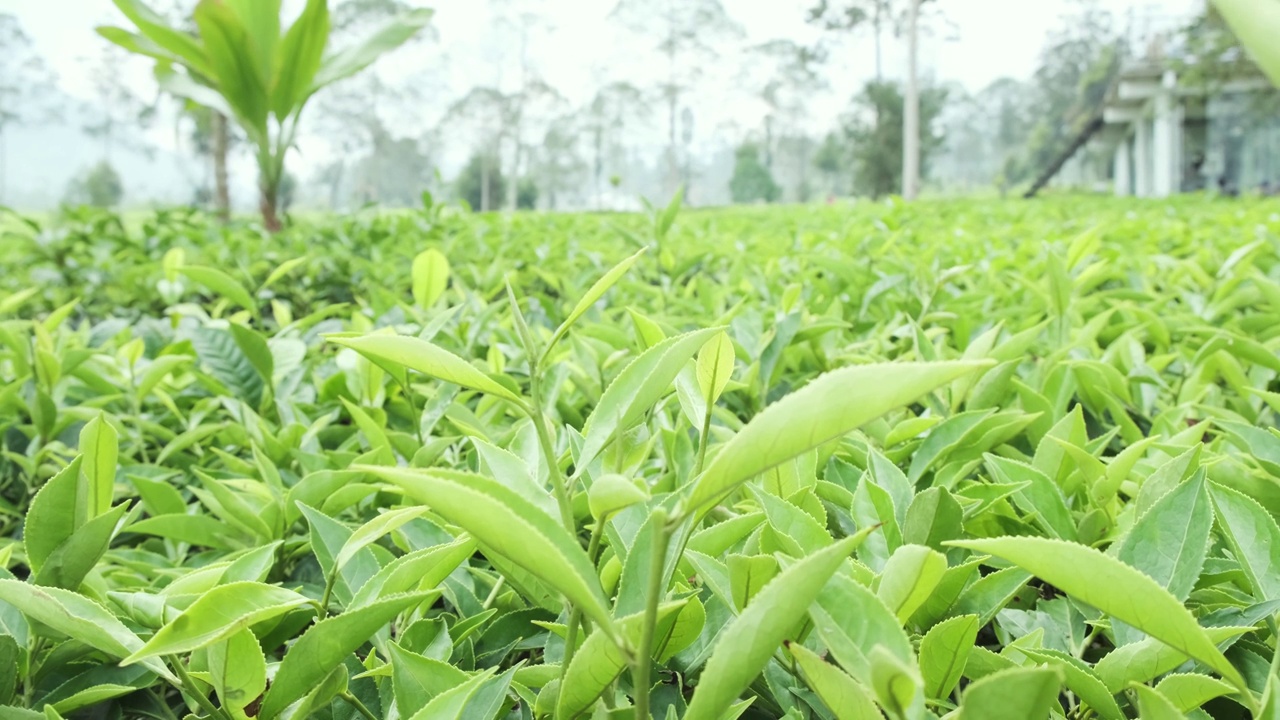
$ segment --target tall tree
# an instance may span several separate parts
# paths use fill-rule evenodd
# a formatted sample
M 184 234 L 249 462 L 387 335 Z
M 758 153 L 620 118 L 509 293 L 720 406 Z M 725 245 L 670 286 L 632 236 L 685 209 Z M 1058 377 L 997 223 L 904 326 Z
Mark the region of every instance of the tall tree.
M 704 74 L 704 68 L 713 64 L 723 43 L 742 37 L 743 31 L 727 12 L 719 0 L 619 0 L 609 16 L 629 29 L 655 42 L 656 49 L 666 60 L 666 76 L 658 85 L 667 110 L 666 189 L 669 195 L 675 192 L 680 183 L 682 166 L 679 149 L 680 113 L 683 97 Z
M 475 87 L 448 108 L 437 130 L 439 135 L 460 138 L 465 147 L 473 148 L 472 167 L 479 180 L 473 185 L 478 188 L 476 198 L 479 203 L 472 203 L 473 208 L 483 212 L 494 210 L 501 201 L 490 192 L 496 186 L 491 177 L 500 173 L 501 150 L 511 138 L 513 129 L 511 98 L 496 88 L 488 87 Z
M 869 26 L 874 40 L 875 52 L 875 80 L 879 81 L 883 79 L 882 41 L 885 28 L 893 24 L 894 0 L 818 0 L 817 4 L 811 7 L 808 12 L 808 21 L 833 31 L 851 31 Z
M 547 126 L 542 142 L 532 149 L 530 174 L 534 180 L 548 209 L 555 210 L 564 195 L 581 186 L 581 182 L 588 169 L 587 164 L 579 153 L 578 137 L 580 133 L 576 116 L 566 115 L 558 118 Z
M 405 128 L 404 135 L 417 135 L 407 128 L 413 120 L 423 115 L 423 106 L 443 89 L 438 74 L 427 72 L 404 73 L 402 61 L 396 78 L 377 66 L 335 87 L 317 102 L 318 129 L 341 158 L 329 167 L 329 181 L 340 188 L 347 185 L 345 173 L 355 165 L 344 162 L 345 158 L 359 157 L 359 188 L 373 195 L 360 198 L 362 202 L 383 202 L 382 190 L 390 186 L 377 178 L 380 174 L 385 151 L 396 143 L 406 148 L 417 141 L 406 138 L 393 139 L 388 128 Z M 333 9 L 331 43 L 336 52 L 351 46 L 380 27 L 413 10 L 414 5 L 404 0 L 342 0 Z M 429 62 L 431 57 L 424 50 L 439 39 L 434 27 L 429 26 L 405 43 L 405 47 L 415 48 L 415 52 L 401 52 L 399 58 L 413 59 L 414 67 Z M 389 168 L 388 175 L 399 175 L 404 168 Z
M 48 117 L 54 110 L 49 101 L 51 88 L 55 82 L 54 76 L 34 49 L 34 45 L 15 16 L 0 12 L 0 76 L 0 203 L 4 202 L 6 186 L 6 166 L 5 151 L 6 131 L 11 127 L 17 127 Z
M 877 81 L 881 81 L 880 34 L 886 20 L 896 23 L 906 37 L 907 57 L 901 152 L 903 156 L 903 167 L 901 191 L 905 199 L 914 199 L 919 192 L 922 164 L 922 128 L 918 54 L 922 5 L 929 0 L 819 0 L 809 11 L 809 20 L 834 30 L 851 30 L 872 23 L 877 41 Z
M 775 163 L 780 156 L 786 156 L 794 185 L 793 190 L 797 199 L 806 199 L 807 175 L 813 143 L 808 134 L 807 122 L 810 116 L 809 110 L 815 96 L 829 86 L 819 67 L 825 58 L 825 51 L 804 46 L 790 40 L 778 39 L 752 47 L 750 54 L 755 61 L 749 64 L 743 83 L 754 88 L 765 109 L 765 136 L 763 147 L 765 165 L 776 175 Z
M 901 86 L 895 83 L 871 81 L 855 99 L 854 110 L 845 120 L 845 133 L 849 141 L 853 165 L 853 185 L 855 191 L 877 197 L 895 192 L 903 187 L 904 157 L 902 152 L 903 142 L 905 103 Z M 937 131 L 936 124 L 946 101 L 946 89 L 926 86 L 921 92 L 921 170 L 927 170 L 930 157 L 942 146 L 943 138 Z
M 583 131 L 591 148 L 592 160 L 592 187 L 596 209 L 600 209 L 602 202 L 603 182 L 606 171 L 615 177 L 620 177 L 622 170 L 621 166 L 626 154 L 626 136 L 651 120 L 651 107 L 642 91 L 633 84 L 625 82 L 613 82 L 599 89 L 591 101 L 580 113 L 582 119 L 579 124 Z
M 145 128 L 155 116 L 155 106 L 141 98 L 126 81 L 125 67 L 129 55 L 118 47 L 108 44 L 101 46 L 98 55 L 81 59 L 93 84 L 96 97 L 93 105 L 87 109 L 86 115 L 91 118 L 82 126 L 85 132 L 102 143 L 101 161 L 110 164 L 114 150 L 119 145 L 136 150 L 147 150 L 148 146 L 134 133 L 127 133 L 131 129 Z

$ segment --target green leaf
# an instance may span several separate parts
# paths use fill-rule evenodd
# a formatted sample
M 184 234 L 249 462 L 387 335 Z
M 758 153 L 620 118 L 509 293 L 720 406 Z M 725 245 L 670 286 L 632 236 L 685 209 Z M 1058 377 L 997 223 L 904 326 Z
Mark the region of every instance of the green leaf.
M 255 60 L 250 33 L 236 13 L 221 0 L 200 0 L 193 15 L 209 64 L 211 78 L 255 143 L 265 145 L 268 141 L 267 121 L 269 112 L 268 79 L 263 76 L 260 65 Z M 230 298 L 231 293 L 212 288 Z M 192 278 L 204 283 L 198 276 Z M 226 277 L 219 271 L 211 271 Z M 246 307 L 254 307 L 251 301 Z
M 125 665 L 160 656 L 186 653 L 219 641 L 255 624 L 278 616 L 297 608 L 311 603 L 307 598 L 284 588 L 253 582 L 236 582 L 217 587 L 201 596 L 177 617 L 155 633 L 147 643 L 124 660 Z
M 265 290 L 306 262 L 309 258 L 305 256 L 290 259 L 279 264 L 268 276 L 261 285 L 260 290 Z M 311 10 L 309 7 L 304 13 Z M 318 0 L 310 0 L 314 3 Z
M 286 654 L 263 701 L 259 717 L 269 720 L 309 692 L 348 656 L 355 651 L 380 629 L 402 612 L 439 596 L 437 591 L 386 597 L 368 605 L 321 621 L 310 628 L 292 645 Z
M 380 56 L 404 44 L 428 24 L 433 14 L 432 10 L 423 8 L 409 11 L 392 20 L 366 40 L 354 44 L 339 53 L 324 58 L 312 85 L 311 92 L 356 74 L 372 63 Z
M 1176 673 L 1165 676 L 1154 688 L 1181 712 L 1188 712 L 1215 698 L 1233 694 L 1236 692 L 1235 688 L 1215 678 L 1206 675 L 1194 673 Z
M 401 717 L 408 717 L 436 696 L 467 681 L 468 675 L 451 664 L 423 656 L 406 650 L 396 643 L 392 642 L 387 645 L 392 669 L 393 692 Z
M 1214 4 L 1254 60 L 1275 85 L 1280 86 L 1280 48 L 1274 40 L 1280 35 L 1280 7 L 1268 0 L 1213 0 Z
M 596 281 L 579 300 L 557 329 L 543 354 L 544 359 L 550 351 L 567 333 L 574 323 L 602 298 L 604 294 L 624 276 L 647 249 L 641 249 L 640 251 L 623 260 L 612 268 Z
M 724 629 L 706 665 L 685 716 L 685 720 L 718 720 L 761 671 L 780 645 L 797 631 L 808 609 L 828 580 L 849 557 L 860 538 L 852 537 L 799 560 L 784 570 L 756 596 L 743 612 Z
M 629 659 L 616 642 L 603 633 L 597 632 L 590 634 L 574 655 L 561 684 L 556 706 L 556 717 L 572 718 L 587 710 L 621 674 L 626 667 Z M 670 631 L 685 602 L 663 603 L 659 606 L 654 636 L 655 645 Z M 644 613 L 638 613 L 618 620 L 618 630 L 630 647 L 638 647 L 642 639 Z M 649 651 L 650 656 L 656 648 L 651 647 Z
M 713 328 L 693 332 L 666 339 L 644 352 L 623 369 L 605 391 L 583 427 L 584 444 L 576 459 L 576 474 L 581 475 L 609 442 L 614 439 L 618 432 L 627 430 L 665 394 L 687 363 L 720 329 Z
M 327 341 L 352 349 L 379 364 L 385 363 L 414 370 L 435 378 L 512 401 L 521 407 L 525 407 L 524 401 L 509 389 L 491 378 L 463 359 L 427 341 L 412 337 L 380 334 L 373 334 L 360 337 L 329 337 Z
M 1087 664 L 1077 658 L 1062 652 L 1050 649 L 1033 649 L 1020 646 L 1017 651 L 1037 662 L 1054 666 L 1061 670 L 1066 687 L 1077 696 L 1080 701 L 1106 720 L 1125 720 L 1125 716 L 1108 688 Z
M 945 556 L 929 548 L 917 545 L 902 545 L 890 556 L 879 579 L 878 596 L 901 623 L 905 623 L 930 596 L 940 581 L 947 568 L 947 561 Z
M 856 366 L 827 373 L 767 408 L 751 420 L 734 438 L 724 445 L 695 483 L 686 505 L 690 509 L 701 509 L 729 492 L 748 479 L 816 447 L 840 438 L 864 424 L 966 374 L 988 367 L 990 363 L 972 362 L 903 363 Z
M 476 541 L 464 535 L 451 543 L 424 549 L 407 554 L 387 564 L 357 590 L 347 610 L 354 610 L 384 597 L 400 593 L 433 589 L 476 552 Z
M 79 436 L 79 448 L 84 457 L 83 469 L 87 480 L 88 499 L 87 506 L 88 514 L 91 518 L 105 513 L 110 509 L 113 496 L 118 454 L 118 434 L 114 427 L 107 423 L 101 414 L 84 426 Z
M 430 248 L 417 255 L 413 261 L 411 273 L 412 283 L 412 294 L 418 307 L 425 309 L 432 307 L 446 289 L 448 284 L 450 269 L 447 257 L 437 249 Z
M 0 600 L 13 606 L 28 618 L 100 651 L 113 658 L 123 659 L 132 655 L 143 647 L 143 642 L 111 613 L 95 602 L 76 593 L 58 588 L 38 587 L 10 579 L 0 579 Z M 161 663 L 155 660 L 147 660 L 142 663 L 148 669 L 170 680 L 176 680 Z
M 286 33 L 280 46 L 274 80 L 271 90 L 272 109 L 278 119 L 282 119 L 299 111 L 314 91 L 314 81 L 321 64 L 324 51 L 330 37 L 331 21 L 327 0 L 308 0 L 304 10 Z
M 875 704 L 869 691 L 851 677 L 836 667 L 824 661 L 813 652 L 798 644 L 789 644 L 789 649 L 799 666 L 806 682 L 817 694 L 838 720 L 883 720 L 883 716 Z
M 229 636 L 225 641 L 212 644 L 207 649 L 207 659 L 208 669 L 212 683 L 223 705 L 239 712 L 259 698 L 266 688 L 267 670 L 265 659 L 257 638 L 249 629 L 245 628 Z
M 1184 716 L 1170 700 L 1158 691 L 1145 685 L 1134 685 L 1131 689 L 1136 694 L 1139 720 L 1186 720 Z
M 197 38 L 190 34 L 170 27 L 163 17 L 139 0 L 112 0 L 116 6 L 139 30 L 148 39 L 175 57 L 198 74 L 208 77 L 212 75 L 207 58 Z
M 217 294 L 248 310 L 255 310 L 257 305 L 252 296 L 244 286 L 233 278 L 222 271 L 215 268 L 196 266 L 181 266 L 178 271 Z M 212 0 L 203 0 L 202 6 L 207 5 Z
M 733 344 L 727 333 L 722 332 L 700 349 L 697 360 L 697 377 L 699 389 L 708 406 L 713 405 L 723 392 L 732 375 L 736 358 Z
M 1056 706 L 1061 680 L 1060 671 L 1055 668 L 1012 668 L 995 673 L 974 682 L 965 690 L 958 716 L 959 720 L 1048 720 L 1051 710 Z
M 390 510 L 377 516 L 357 529 L 343 545 L 334 562 L 337 568 L 341 568 L 354 557 L 357 552 L 408 522 L 420 516 L 425 512 L 425 508 L 417 507 L 410 507 L 396 510 Z
M 262 380 L 264 385 L 271 386 L 273 382 L 274 368 L 274 358 L 270 348 L 265 339 L 255 331 L 233 322 L 230 326 L 230 332 L 236 344 Z
M 604 520 L 623 509 L 646 501 L 650 496 L 634 482 L 616 474 L 608 474 L 596 479 L 588 489 L 588 504 L 592 517 L 598 521 Z
M 60 587 L 71 590 L 77 590 L 108 549 L 127 507 L 123 504 L 95 518 L 77 529 L 45 559 L 34 579 L 35 584 Z
M 1256 598 L 1260 600 L 1280 600 L 1280 530 L 1273 516 L 1253 499 L 1237 491 L 1215 484 L 1208 487 L 1220 532 L 1249 582 Z
M 1219 673 L 1236 687 L 1246 689 L 1244 678 L 1229 662 L 1186 608 L 1155 581 L 1129 566 L 1094 549 L 1068 542 L 1041 538 L 1019 537 L 963 541 L 954 541 L 948 544 L 1003 558 L 1048 582 L 1069 595 L 1140 630 L 1203 663 Z
M 593 566 L 575 538 L 552 518 L 506 487 L 487 478 L 459 473 L 447 475 L 439 472 L 394 468 L 363 467 L 357 468 L 396 485 L 449 521 L 460 526 L 477 539 L 485 553 L 499 553 L 563 594 L 588 617 L 612 636 L 616 635 L 606 599 Z
M 275 63 L 275 48 L 279 41 L 281 0 L 223 0 L 235 11 L 248 31 L 251 41 L 249 50 L 258 63 L 261 76 L 269 81 L 273 74 Z
M 1132 683 L 1145 683 L 1180 666 L 1189 659 L 1188 655 L 1181 651 L 1153 638 L 1148 638 L 1113 650 L 1098 661 L 1094 668 L 1095 673 L 1112 693 L 1119 693 Z M 1255 628 L 1209 627 L 1204 630 L 1212 642 L 1221 643 L 1253 630 Z
M 223 550 L 233 550 L 243 547 L 252 540 L 240 531 L 208 515 L 167 514 L 145 519 L 129 526 L 126 532 L 158 536 L 198 546 Z
M 1116 558 L 1147 575 L 1163 586 L 1179 601 L 1185 601 L 1199 578 L 1205 562 L 1213 520 L 1213 512 L 1203 477 L 1184 484 L 1162 497 L 1135 525 L 1120 542 Z M 1125 625 L 1117 625 L 1114 629 L 1118 645 L 1140 639 L 1141 635 Z M 1179 522 L 1169 522 L 1176 517 Z
M 38 573 L 46 560 L 88 520 L 87 492 L 81 495 L 80 475 L 83 456 L 76 456 L 67 467 L 48 480 L 32 500 L 25 520 L 23 537 L 29 566 Z
M 940 699 L 948 698 L 961 678 L 970 652 L 975 642 L 979 628 L 979 618 L 975 615 L 964 615 L 951 618 L 934 626 L 923 637 L 920 644 L 919 660 L 926 697 Z
M 872 685 L 872 662 L 869 655 L 873 648 L 883 647 L 901 662 L 915 664 L 917 660 L 907 635 L 890 611 L 871 590 L 841 572 L 834 576 L 820 594 L 815 605 L 809 611 L 817 632 L 834 657 L 846 671 L 865 685 Z
M 230 332 L 210 327 L 200 327 L 192 333 L 191 340 L 201 361 L 210 375 L 229 390 L 234 396 L 256 408 L 261 402 L 265 386 L 261 375 L 241 349 Z M 218 431 L 222 426 L 214 423 L 195 427 L 181 434 L 169 443 L 176 448 L 172 450 L 167 446 L 156 463 L 163 463 L 162 458 L 170 456 L 179 449 L 186 449 L 207 436 Z
M 930 487 L 916 495 L 908 507 L 902 529 L 903 541 L 908 544 L 923 545 L 936 550 L 942 550 L 944 541 L 963 537 L 964 510 L 948 489 L 937 487 Z

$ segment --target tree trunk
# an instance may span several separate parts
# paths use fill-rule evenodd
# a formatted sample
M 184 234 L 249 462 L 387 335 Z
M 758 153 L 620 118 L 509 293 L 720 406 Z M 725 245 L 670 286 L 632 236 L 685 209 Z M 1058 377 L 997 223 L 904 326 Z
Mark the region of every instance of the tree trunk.
M 481 159 L 481 203 L 480 212 L 488 212 L 490 208 L 490 159 L 486 156 Z
M 874 15 L 873 27 L 875 47 L 875 78 L 877 82 L 882 81 L 882 20 L 883 0 L 876 0 Z
M 903 199 L 915 200 L 919 192 L 921 160 L 920 139 L 920 99 L 918 69 L 918 27 L 920 0 L 910 0 L 908 14 L 908 75 L 904 100 L 903 157 Z
M 213 138 L 213 153 L 216 215 L 221 222 L 228 222 L 230 218 L 230 196 L 227 165 L 229 140 L 227 118 L 219 112 L 213 112 L 211 121 Z
M 280 232 L 283 228 L 278 212 L 278 188 L 269 188 L 264 184 L 260 190 L 260 210 L 263 220 L 264 227 L 273 234 Z

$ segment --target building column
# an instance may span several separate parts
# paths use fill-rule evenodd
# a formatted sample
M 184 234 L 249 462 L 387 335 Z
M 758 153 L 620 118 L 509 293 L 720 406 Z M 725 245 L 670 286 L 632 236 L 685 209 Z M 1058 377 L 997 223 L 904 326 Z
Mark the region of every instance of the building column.
M 1130 145 L 1131 141 L 1129 137 L 1125 137 L 1117 144 L 1113 161 L 1114 192 L 1115 196 L 1128 196 L 1132 194 L 1133 189 L 1131 173 L 1131 154 Z
M 1154 167 L 1152 157 L 1152 122 L 1145 115 L 1137 121 L 1134 145 L 1134 182 L 1135 194 L 1139 197 L 1151 197 L 1153 192 L 1153 175 Z
M 1181 183 L 1181 109 L 1174 96 L 1176 77 L 1171 73 L 1166 73 L 1161 90 L 1154 100 L 1154 110 L 1152 142 L 1153 183 L 1151 187 L 1152 195 L 1156 197 L 1167 197 L 1179 191 Z

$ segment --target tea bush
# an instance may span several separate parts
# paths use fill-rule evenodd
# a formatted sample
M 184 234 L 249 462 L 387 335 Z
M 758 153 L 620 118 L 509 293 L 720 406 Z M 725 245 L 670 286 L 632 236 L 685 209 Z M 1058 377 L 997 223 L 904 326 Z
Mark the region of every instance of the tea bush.
M 173 210 L 134 221 L 90 210 L 45 223 L 7 217 L 0 232 L 0 706 L 0 717 L 613 719 L 1227 718 L 1274 717 L 1280 704 L 1276 620 L 1280 607 L 1280 205 L 1197 198 L 1150 204 L 1057 197 L 1034 203 L 989 201 L 693 211 L 657 207 L 645 215 L 470 215 L 436 204 L 415 212 L 303 218 L 281 236 Z

